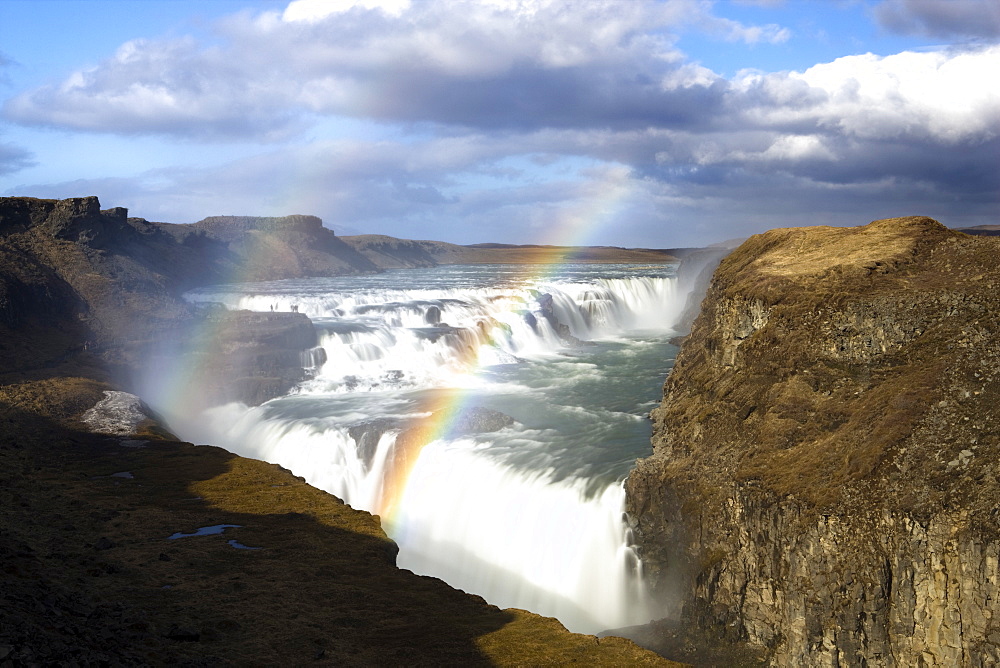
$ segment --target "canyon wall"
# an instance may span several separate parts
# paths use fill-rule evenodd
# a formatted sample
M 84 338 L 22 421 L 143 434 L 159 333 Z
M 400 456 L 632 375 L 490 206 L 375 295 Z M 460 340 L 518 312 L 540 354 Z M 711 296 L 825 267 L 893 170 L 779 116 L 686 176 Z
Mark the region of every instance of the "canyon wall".
M 714 638 L 764 647 L 773 665 L 978 666 L 1000 663 L 1000 330 L 1000 240 L 957 233 L 926 217 L 880 220 L 859 228 L 822 227 L 775 230 L 751 238 L 721 262 L 664 390 L 663 403 L 652 412 L 654 455 L 639 462 L 627 482 L 628 511 L 654 591 L 682 623 Z
M 152 223 L 128 216 L 126 208 L 101 209 L 96 196 L 56 200 L 10 197 L 0 199 L 0 374 L 33 370 L 37 373 L 94 376 L 124 384 L 124 389 L 136 391 L 143 377 L 163 376 L 176 366 L 190 370 L 188 399 L 212 404 L 235 400 L 256 404 L 281 395 L 308 376 L 302 360 L 316 344 L 315 328 L 304 315 L 289 313 L 254 314 L 193 307 L 181 299 L 182 292 L 195 286 L 238 278 L 246 265 L 256 278 L 283 278 L 306 271 L 335 273 L 344 263 L 335 253 L 342 243 L 314 217 L 208 219 L 206 225 L 186 226 Z M 267 248 L 249 258 L 245 233 Z M 362 257 L 349 271 L 375 269 Z M 347 248 L 348 259 L 357 254 Z

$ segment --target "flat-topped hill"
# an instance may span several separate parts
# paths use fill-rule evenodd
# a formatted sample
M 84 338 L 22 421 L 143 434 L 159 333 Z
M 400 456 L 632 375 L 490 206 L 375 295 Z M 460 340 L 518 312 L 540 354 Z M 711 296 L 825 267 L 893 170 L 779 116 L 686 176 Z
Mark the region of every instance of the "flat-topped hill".
M 231 238 L 254 231 L 269 232 L 276 232 L 295 231 L 316 234 L 321 233 L 325 229 L 320 218 L 310 215 L 290 215 L 279 217 L 227 216 L 213 216 L 207 217 L 193 224 L 194 228 L 203 230 L 219 238 Z M 333 230 L 326 230 L 332 235 Z
M 971 235 L 994 236 L 1000 236 L 1000 225 L 980 225 L 966 228 L 957 228 L 957 230 Z

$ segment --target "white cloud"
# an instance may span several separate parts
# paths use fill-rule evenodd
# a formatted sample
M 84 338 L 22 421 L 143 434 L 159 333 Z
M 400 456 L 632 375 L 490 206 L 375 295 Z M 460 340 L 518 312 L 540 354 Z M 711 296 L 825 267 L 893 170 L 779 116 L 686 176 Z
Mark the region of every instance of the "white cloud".
M 410 0 L 293 0 L 286 8 L 282 14 L 282 21 L 305 21 L 309 22 L 321 20 L 331 15 L 345 12 L 357 7 L 369 10 L 378 10 L 388 15 L 397 17 L 410 8 Z
M 737 81 L 738 94 L 732 98 L 734 106 L 745 100 L 755 100 L 745 111 L 746 117 L 763 126 L 779 127 L 813 126 L 826 132 L 863 140 L 912 139 L 951 144 L 988 141 L 996 137 L 1000 128 L 1000 90 L 989 83 L 1000 69 L 1000 45 L 966 52 L 937 51 L 920 53 L 908 52 L 882 57 L 871 54 L 845 57 L 798 72 L 768 75 L 750 74 Z
M 793 33 L 787 28 L 774 24 L 747 26 L 734 20 L 715 17 L 708 17 L 702 22 L 708 31 L 720 36 L 725 40 L 731 42 L 742 42 L 750 45 L 761 43 L 778 44 L 787 42 Z
M 144 134 L 152 131 L 198 138 L 255 136 L 264 139 L 284 138 L 294 125 L 294 115 L 274 97 L 266 94 L 273 73 L 262 72 L 261 78 L 247 79 L 244 65 L 229 62 L 228 55 L 212 49 L 202 49 L 192 38 L 167 41 L 133 40 L 122 45 L 112 57 L 97 67 L 76 71 L 59 84 L 45 86 L 9 99 L 2 108 L 7 117 L 26 124 L 38 124 L 85 130 L 109 131 L 121 134 Z
M 133 40 L 96 68 L 75 72 L 60 84 L 40 87 L 12 98 L 4 107 L 5 116 L 20 123 L 120 133 L 157 133 L 199 137 L 275 139 L 296 130 L 314 114 L 370 117 L 390 121 L 424 120 L 473 126 L 524 126 L 650 123 L 661 107 L 677 117 L 690 117 L 706 100 L 668 97 L 660 82 L 682 81 L 686 87 L 709 85 L 707 72 L 684 64 L 666 32 L 673 26 L 696 23 L 705 16 L 706 5 L 696 0 L 615 2 L 608 0 L 579 3 L 551 0 L 529 2 L 423 2 L 389 12 L 335 2 L 327 6 L 338 10 L 324 15 L 314 3 L 290 5 L 287 11 L 295 20 L 285 20 L 275 12 L 233 15 L 220 25 L 221 46 L 205 47 L 190 40 Z

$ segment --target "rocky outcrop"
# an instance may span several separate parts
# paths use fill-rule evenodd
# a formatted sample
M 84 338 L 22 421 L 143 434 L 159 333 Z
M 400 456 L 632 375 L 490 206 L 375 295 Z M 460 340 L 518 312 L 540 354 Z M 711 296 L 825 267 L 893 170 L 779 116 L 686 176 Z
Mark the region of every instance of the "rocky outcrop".
M 135 435 L 148 425 L 154 423 L 158 424 L 163 421 L 136 395 L 119 391 L 105 390 L 103 399 L 82 414 L 81 421 L 94 432 L 124 436 Z
M 299 383 L 310 377 L 311 369 L 325 363 L 325 350 L 317 347 L 317 335 L 313 325 L 305 314 L 214 310 L 209 309 L 199 315 L 177 348 L 170 347 L 153 352 L 149 361 L 154 368 L 181 368 L 181 377 L 173 380 L 182 383 L 188 389 L 175 402 L 182 402 L 187 408 L 181 412 L 195 413 L 206 406 L 214 406 L 236 401 L 249 405 L 256 405 L 286 394 Z
M 680 621 L 713 637 L 765 647 L 774 665 L 977 666 L 1000 663 L 1000 350 L 998 240 L 955 233 L 925 217 L 882 220 L 860 228 L 807 228 L 772 231 L 752 238 L 722 261 L 665 387 L 663 404 L 652 412 L 654 455 L 639 462 L 626 483 L 629 517 L 655 590 Z
M 293 313 L 237 314 L 194 309 L 180 297 L 190 287 L 235 278 L 242 257 L 230 247 L 232 241 L 221 229 L 267 235 L 290 235 L 282 243 L 294 245 L 331 272 L 334 268 L 322 262 L 323 239 L 337 239 L 313 217 L 297 216 L 279 219 L 222 219 L 203 226 L 171 226 L 128 217 L 126 208 L 101 209 L 97 197 L 50 200 L 0 197 L 0 369 L 7 372 L 47 369 L 46 373 L 95 375 L 133 390 L 153 370 L 165 373 L 178 364 L 191 373 L 189 395 L 214 404 L 237 400 L 254 405 L 283 394 L 305 377 L 307 367 L 322 362 L 309 352 L 316 344 L 316 333 L 307 317 Z M 259 254 L 255 272 L 271 266 L 267 253 Z M 278 272 L 257 278 L 285 278 Z

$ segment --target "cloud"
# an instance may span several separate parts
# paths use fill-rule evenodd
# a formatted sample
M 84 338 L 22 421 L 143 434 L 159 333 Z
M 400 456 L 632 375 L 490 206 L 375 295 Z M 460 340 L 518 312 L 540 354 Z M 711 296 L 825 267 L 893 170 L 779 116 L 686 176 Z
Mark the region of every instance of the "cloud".
M 938 0 L 885 0 L 875 8 L 874 16 L 887 29 L 901 34 L 922 35 L 941 38 L 972 38 L 995 39 L 1000 36 L 1000 5 L 994 0 L 949 0 L 945 2 Z
M 265 140 L 285 137 L 296 124 L 298 115 L 267 93 L 267 76 L 251 82 L 239 72 L 243 66 L 230 64 L 228 55 L 213 49 L 203 49 L 191 38 L 165 41 L 133 40 L 122 45 L 112 58 L 97 67 L 76 72 L 59 84 L 44 86 L 12 98 L 4 104 L 4 114 L 11 120 L 28 125 L 43 125 L 69 129 L 102 131 L 125 135 L 155 132 L 201 138 L 211 137 L 220 138 L 254 136 Z M 238 75 L 231 78 L 226 73 L 231 71 Z
M 331 15 L 346 12 L 357 6 L 368 10 L 378 9 L 388 15 L 397 17 L 410 8 L 410 0 L 293 0 L 286 8 L 282 14 L 282 19 L 286 21 L 314 21 L 321 20 Z
M 489 241 L 520 243 L 564 241 L 648 247 L 697 245 L 758 232 L 771 227 L 813 224 L 857 225 L 876 218 L 915 213 L 935 216 L 951 226 L 992 223 L 1000 195 L 992 168 L 1000 145 L 996 139 L 973 146 L 944 147 L 931 143 L 862 141 L 827 135 L 790 135 L 768 130 L 716 131 L 711 136 L 655 129 L 624 131 L 543 130 L 511 134 L 474 133 L 412 141 L 323 141 L 280 148 L 210 168 L 160 169 L 129 179 L 99 179 L 18 189 L 20 194 L 54 198 L 98 193 L 106 206 L 125 205 L 139 216 L 171 222 L 191 222 L 213 214 L 281 215 L 301 212 L 319 215 L 333 229 L 470 243 Z
M 0 176 L 17 172 L 34 164 L 33 157 L 31 153 L 21 147 L 11 143 L 4 143 L 0 142 Z
M 800 128 L 862 140 L 930 140 L 944 144 L 975 143 L 992 139 L 1000 132 L 1000 91 L 987 83 L 1000 68 L 1000 45 L 962 52 L 938 51 L 918 53 L 908 52 L 882 57 L 871 54 L 845 57 L 798 72 L 765 75 L 747 74 L 737 81 L 731 99 L 731 107 L 745 106 L 741 119 L 757 126 L 792 130 Z
M 702 25 L 709 34 L 713 34 L 729 42 L 742 42 L 750 45 L 761 43 L 778 44 L 787 42 L 792 35 L 790 29 L 774 24 L 769 24 L 761 26 L 747 26 L 734 20 L 715 17 L 707 17 L 702 21 Z
M 751 41 L 782 39 L 782 31 L 771 26 L 760 28 L 709 17 L 705 4 L 696 0 L 570 3 L 552 0 L 493 2 L 391 4 L 370 2 L 346 2 L 321 5 L 338 11 L 323 14 L 315 2 L 292 3 L 283 16 L 275 12 L 233 15 L 219 25 L 219 45 L 207 46 L 190 39 L 131 41 L 93 69 L 77 71 L 61 82 L 20 93 L 5 104 L 4 115 L 17 123 L 126 134 L 150 133 L 202 139 L 274 141 L 284 139 L 308 126 L 316 116 L 346 116 L 392 122 L 425 121 L 478 128 L 617 127 L 694 123 L 720 103 L 721 79 L 707 69 L 686 62 L 671 44 L 670 29 L 685 25 L 708 25 L 721 39 Z
M 987 83 L 1000 66 L 998 47 L 962 52 L 905 53 L 884 57 L 868 54 L 843 58 L 798 72 L 741 75 L 731 81 L 686 60 L 671 45 L 668 31 L 695 24 L 725 40 L 786 40 L 788 31 L 776 26 L 746 26 L 708 14 L 704 2 L 609 2 L 566 3 L 555 0 L 498 0 L 453 4 L 380 0 L 329 2 L 297 0 L 284 13 L 236 14 L 219 25 L 221 46 L 203 46 L 191 38 L 131 41 L 95 68 L 76 72 L 60 83 L 24 92 L 5 103 L 4 114 L 14 122 L 126 134 L 163 134 L 194 139 L 282 141 L 299 134 L 319 117 L 352 117 L 388 123 L 426 122 L 465 131 L 509 131 L 524 133 L 550 128 L 629 131 L 648 127 L 702 133 L 739 124 L 802 135 L 831 134 L 866 139 L 898 137 L 954 142 L 988 138 L 996 127 L 997 96 Z
M 95 192 L 148 218 L 187 223 L 212 214 L 317 213 L 333 227 L 457 241 L 543 242 L 546 227 L 559 220 L 570 229 L 604 230 L 588 241 L 629 245 L 699 244 L 786 224 L 859 224 L 876 217 L 926 212 L 954 225 L 993 222 L 1000 197 L 995 176 L 1000 145 L 1000 94 L 991 83 L 1000 67 L 1000 46 L 849 56 L 796 72 L 742 72 L 729 80 L 686 60 L 671 41 L 678 30 L 696 29 L 722 40 L 781 42 L 789 33 L 778 26 L 746 26 L 711 15 L 710 3 L 519 0 L 443 3 L 378 0 L 296 1 L 281 12 L 239 13 L 220 23 L 214 46 L 187 39 L 130 41 L 106 61 L 55 84 L 24 92 L 7 102 L 3 113 L 15 122 L 123 134 L 159 134 L 182 139 L 271 142 L 262 153 L 214 167 L 160 169 L 127 179 L 103 179 L 28 187 L 32 195 L 59 197 Z M 315 140 L 302 131 L 324 117 L 381 123 L 380 139 L 334 140 L 317 124 Z M 0 167 L 24 163 L 25 153 L 0 147 Z

